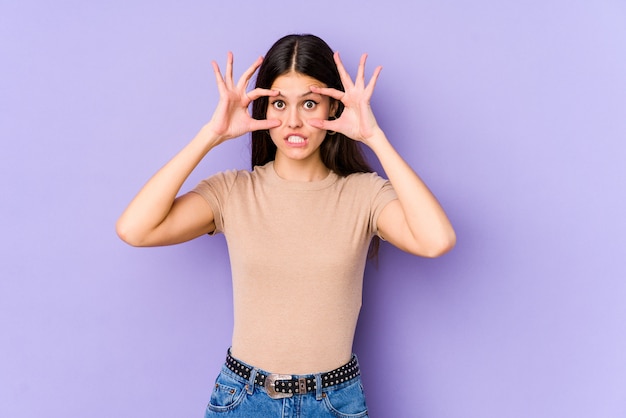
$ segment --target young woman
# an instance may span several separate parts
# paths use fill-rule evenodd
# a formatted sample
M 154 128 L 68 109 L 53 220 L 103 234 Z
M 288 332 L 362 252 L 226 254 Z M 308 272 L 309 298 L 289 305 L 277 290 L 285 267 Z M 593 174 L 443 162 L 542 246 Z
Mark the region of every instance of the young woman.
M 191 142 L 149 180 L 117 221 L 117 232 L 124 241 L 135 246 L 153 246 L 180 243 L 205 234 L 225 233 L 231 261 L 234 296 L 234 326 L 232 344 L 208 405 L 205 416 L 260 417 L 306 416 L 367 417 L 358 363 L 351 349 L 361 303 L 363 272 L 371 240 L 380 238 L 407 252 L 426 257 L 437 257 L 454 247 L 455 233 L 441 206 L 422 181 L 393 148 L 378 125 L 369 103 L 381 68 L 376 68 L 369 82 L 364 81 L 366 55 L 362 55 L 354 82 L 338 58 L 323 40 L 312 35 L 289 35 L 279 40 L 235 82 L 232 75 L 233 57 L 229 52 L 224 76 L 214 61 L 213 65 L 220 96 L 214 115 Z M 180 187 L 204 156 L 221 142 L 252 132 L 252 171 L 227 171 L 206 179 L 192 191 L 177 197 Z M 371 148 L 381 163 L 389 181 L 372 172 L 361 154 L 357 141 Z M 256 87 L 248 92 L 248 83 L 258 68 Z M 252 116 L 247 110 L 252 102 Z

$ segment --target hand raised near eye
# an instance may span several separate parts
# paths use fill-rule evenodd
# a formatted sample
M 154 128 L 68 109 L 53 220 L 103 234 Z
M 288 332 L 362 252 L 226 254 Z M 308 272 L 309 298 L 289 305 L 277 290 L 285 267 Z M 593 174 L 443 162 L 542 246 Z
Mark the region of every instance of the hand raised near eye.
M 217 106 L 207 127 L 219 138 L 218 144 L 229 139 L 238 137 L 252 131 L 268 129 L 278 126 L 280 122 L 276 120 L 256 120 L 251 117 L 248 108 L 252 101 L 264 96 L 275 96 L 279 92 L 268 89 L 257 88 L 247 92 L 247 88 L 251 78 L 261 64 L 263 59 L 259 57 L 243 74 L 235 85 L 233 77 L 233 54 L 228 52 L 225 75 L 222 74 L 217 63 L 213 60 L 212 64 L 220 97 Z
M 377 66 L 369 82 L 365 85 L 365 66 L 367 54 L 361 56 L 357 74 L 354 83 L 346 70 L 337 52 L 334 57 L 345 91 L 329 88 L 311 87 L 311 92 L 326 95 L 340 101 L 344 104 L 344 110 L 338 119 L 330 121 L 322 120 L 309 120 L 310 125 L 323 129 L 340 132 L 354 140 L 365 142 L 376 133 L 379 128 L 371 107 L 370 102 L 378 77 L 383 67 Z

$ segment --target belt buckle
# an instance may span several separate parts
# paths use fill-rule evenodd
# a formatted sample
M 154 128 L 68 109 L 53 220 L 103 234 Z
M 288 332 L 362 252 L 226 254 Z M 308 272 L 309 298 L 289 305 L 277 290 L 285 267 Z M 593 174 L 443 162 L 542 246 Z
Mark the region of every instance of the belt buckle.
M 264 385 L 265 388 L 269 397 L 273 399 L 279 399 L 291 397 L 293 396 L 293 393 L 285 393 L 276 391 L 275 386 L 275 382 L 278 380 L 291 380 L 293 376 L 289 375 L 273 374 L 267 374 Z

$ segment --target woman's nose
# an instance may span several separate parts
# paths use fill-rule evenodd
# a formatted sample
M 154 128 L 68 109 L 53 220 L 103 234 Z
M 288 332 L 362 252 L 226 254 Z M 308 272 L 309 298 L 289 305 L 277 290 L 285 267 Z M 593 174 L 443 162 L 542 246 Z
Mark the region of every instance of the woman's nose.
M 302 126 L 302 119 L 300 114 L 299 113 L 297 108 L 293 108 L 289 110 L 289 112 L 287 121 L 288 127 L 293 128 L 297 128 Z

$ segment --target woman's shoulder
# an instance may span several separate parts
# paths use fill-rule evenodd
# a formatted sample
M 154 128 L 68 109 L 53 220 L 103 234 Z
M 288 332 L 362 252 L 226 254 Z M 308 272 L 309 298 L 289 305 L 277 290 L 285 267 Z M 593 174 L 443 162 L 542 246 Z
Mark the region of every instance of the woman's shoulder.
M 213 190 L 219 194 L 228 193 L 234 188 L 251 181 L 252 174 L 250 171 L 242 169 L 228 169 L 213 174 L 205 178 L 198 183 L 194 189 L 195 191 L 208 190 Z
M 348 194 L 358 196 L 360 196 L 365 199 L 377 199 L 378 196 L 387 195 L 394 196 L 395 192 L 389 180 L 381 176 L 375 172 L 362 172 L 360 173 L 354 173 L 342 178 L 341 182 L 343 185 L 341 189 L 342 194 Z
M 202 181 L 209 182 L 225 182 L 229 183 L 245 181 L 254 181 L 260 178 L 265 176 L 265 172 L 267 171 L 266 166 L 255 166 L 253 170 L 239 169 L 228 169 L 215 173 L 211 175 Z
M 382 177 L 376 172 L 359 172 L 357 173 L 353 173 L 341 178 L 341 181 L 347 184 L 357 186 L 376 185 L 381 186 L 389 181 Z
M 268 164 L 263 166 L 255 166 L 253 170 L 239 169 L 231 169 L 219 172 L 204 180 L 210 183 L 220 183 L 226 185 L 226 187 L 230 189 L 234 187 L 245 187 L 266 182 L 272 177 L 270 169 L 272 164 Z

